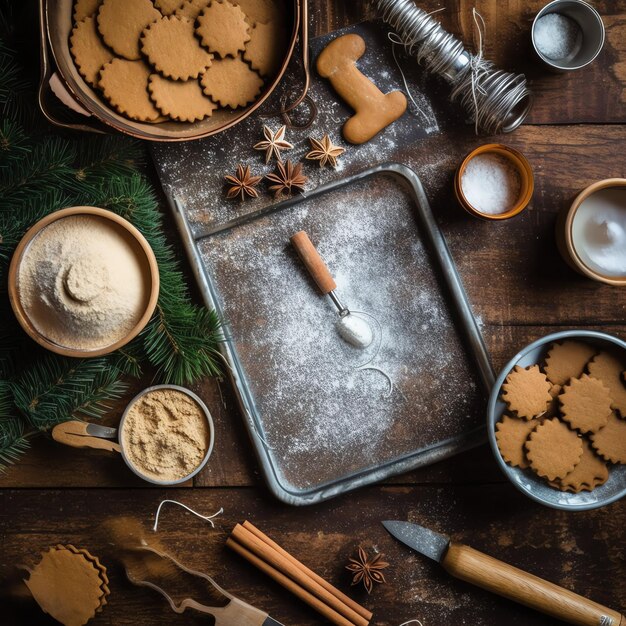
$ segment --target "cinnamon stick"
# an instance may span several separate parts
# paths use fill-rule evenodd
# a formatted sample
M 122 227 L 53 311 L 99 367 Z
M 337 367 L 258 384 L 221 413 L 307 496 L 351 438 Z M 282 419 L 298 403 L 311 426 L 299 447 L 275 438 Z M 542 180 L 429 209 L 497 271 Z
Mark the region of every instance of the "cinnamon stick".
M 365 608 L 339 590 L 327 581 L 299 561 L 256 527 L 247 520 L 242 524 L 260 539 L 272 547 L 291 562 L 337 598 L 368 621 L 372 619 L 373 614 Z
M 237 523 L 230 536 L 241 545 L 271 566 L 290 578 L 304 589 L 318 598 L 331 608 L 345 617 L 356 626 L 368 626 L 369 621 L 339 599 L 289 560 L 274 548 L 260 539 L 248 529 Z
M 304 589 L 292 580 L 245 548 L 231 537 L 229 537 L 226 542 L 227 546 L 244 558 L 281 585 L 297 597 L 306 603 L 331 622 L 337 626 L 354 626 L 356 625 L 337 612 L 315 596 Z

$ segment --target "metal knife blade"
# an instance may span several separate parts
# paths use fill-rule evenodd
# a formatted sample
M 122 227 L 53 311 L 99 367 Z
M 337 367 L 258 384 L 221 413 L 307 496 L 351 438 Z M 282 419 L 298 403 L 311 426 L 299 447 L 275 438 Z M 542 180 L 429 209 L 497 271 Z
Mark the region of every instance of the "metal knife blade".
M 382 524 L 390 534 L 400 541 L 414 550 L 438 562 L 442 561 L 448 548 L 450 541 L 449 537 L 443 535 L 414 523 L 402 521 L 383 521 Z
M 267 617 L 264 621 L 262 626 L 282 626 L 284 625 L 275 620 L 270 616 L 267 616 Z

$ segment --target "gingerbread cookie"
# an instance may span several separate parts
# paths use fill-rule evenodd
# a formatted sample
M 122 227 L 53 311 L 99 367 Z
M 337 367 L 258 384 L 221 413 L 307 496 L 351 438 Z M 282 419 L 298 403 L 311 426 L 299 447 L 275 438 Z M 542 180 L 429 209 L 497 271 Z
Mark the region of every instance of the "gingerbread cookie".
M 159 10 L 162 15 L 167 16 L 172 15 L 180 6 L 183 0 L 153 0 L 154 6 Z
M 570 378 L 579 378 L 584 371 L 587 364 L 597 351 L 593 347 L 586 343 L 574 340 L 566 340 L 561 343 L 553 343 L 546 356 L 544 370 L 548 379 L 554 384 L 563 386 L 568 382 Z
M 147 86 L 151 70 L 143 61 L 132 61 L 116 58 L 101 69 L 99 85 L 105 97 L 118 112 L 138 121 L 155 121 L 160 115 L 159 111 L 150 99 Z
M 236 57 L 240 51 L 244 51 L 246 42 L 250 41 L 249 26 L 245 19 L 245 14 L 239 7 L 233 4 L 228 0 L 211 0 L 210 4 L 200 13 L 197 19 L 198 26 L 196 32 L 202 44 L 211 52 L 216 53 L 221 57 Z
M 572 471 L 580 460 L 583 452 L 582 440 L 562 422 L 557 418 L 543 420 L 529 436 L 525 444 L 526 455 L 532 469 L 539 475 L 553 481 L 564 477 Z
M 529 420 L 542 415 L 547 411 L 549 404 L 553 399 L 550 393 L 552 386 L 536 364 L 525 368 L 516 365 L 507 377 L 502 387 L 502 399 L 516 416 Z
M 84 18 L 93 16 L 96 12 L 102 0 L 76 0 L 74 6 L 74 10 L 73 17 L 75 22 L 81 22 Z
M 279 8 L 277 4 L 277 0 L 234 0 L 234 3 L 238 5 L 247 16 L 247 21 L 253 25 L 257 23 L 262 23 L 266 24 L 272 21 L 280 21 L 281 15 Z
M 569 423 L 572 427 L 584 433 L 597 431 L 606 424 L 611 414 L 611 399 L 608 388 L 599 380 L 584 373 L 579 379 L 573 377 L 564 388 L 559 397 L 563 419 Z
M 240 57 L 214 60 L 213 64 L 202 74 L 201 83 L 204 93 L 214 101 L 225 107 L 235 108 L 246 105 L 255 100 L 261 89 L 263 82 L 259 75 L 246 64 Z
M 178 121 L 193 122 L 210 116 L 217 107 L 203 92 L 201 87 L 197 80 L 184 81 L 174 81 L 164 78 L 157 74 L 152 74 L 149 79 L 148 87 L 151 98 L 161 113 Z
M 622 418 L 626 418 L 626 385 L 622 377 L 622 373 L 626 366 L 624 362 L 608 352 L 602 352 L 591 360 L 588 366 L 588 370 L 590 375 L 601 380 L 608 387 L 612 401 L 612 408 L 618 411 Z
M 527 460 L 524 445 L 527 440 L 529 435 L 541 421 L 533 420 L 528 421 L 506 415 L 503 415 L 501 421 L 496 424 L 496 435 L 497 444 L 503 459 L 509 464 L 515 467 L 526 468 L 530 466 Z
M 95 17 L 88 17 L 77 23 L 73 29 L 70 38 L 70 50 L 75 62 L 77 68 L 82 77 L 93 87 L 98 87 L 99 73 L 103 65 L 111 61 L 114 57 L 113 53 L 105 46 L 100 37 L 97 30 Z
M 194 35 L 194 24 L 190 19 L 174 16 L 160 18 L 148 26 L 141 35 L 141 47 L 149 62 L 161 75 L 177 80 L 187 80 L 191 78 L 196 78 L 210 65 L 214 56 L 202 48 Z
M 248 61 L 253 69 L 258 71 L 263 77 L 270 77 L 276 74 L 283 58 L 284 45 L 281 41 L 282 29 L 273 22 L 266 24 L 259 22 L 250 30 L 250 39 L 246 46 L 243 56 L 246 61 Z
M 365 52 L 366 48 L 364 40 L 357 34 L 348 34 L 339 37 L 330 42 L 318 56 L 316 67 L 321 77 L 328 78 L 336 92 L 356 113 L 343 125 L 343 134 L 346 140 L 354 144 L 361 144 L 368 141 L 404 114 L 407 104 L 406 96 L 398 90 L 384 95 L 374 83 L 360 72 L 355 63 Z
M 626 464 L 626 420 L 619 418 L 616 413 L 612 413 L 606 426 L 590 436 L 593 448 L 605 459 L 613 463 L 617 463 Z
M 106 598 L 109 594 L 108 581 L 105 567 L 101 565 L 98 559 L 84 550 L 70 546 L 58 545 L 43 553 L 40 561 L 33 569 L 27 569 L 29 577 L 24 581 L 32 595 L 43 611 L 66 626 L 81 626 L 94 617 L 106 603 Z
M 563 478 L 555 482 L 554 486 L 564 491 L 575 493 L 582 491 L 590 491 L 603 484 L 608 480 L 609 476 L 607 465 L 604 461 L 595 454 L 589 442 L 583 438 L 583 453 L 580 460 L 572 471 Z
M 129 60 L 137 60 L 141 59 L 139 40 L 141 34 L 148 25 L 154 21 L 161 18 L 161 14 L 154 6 L 150 0 L 107 0 L 103 0 L 98 12 L 97 22 L 99 32 L 108 46 L 117 54 Z
M 193 22 L 197 19 L 200 13 L 206 8 L 210 1 L 211 0 L 184 0 L 180 6 L 176 10 L 174 14 L 180 17 L 185 17 L 189 19 Z
M 559 396 L 562 391 L 562 387 L 559 385 L 553 384 L 549 392 L 552 398 L 545 413 L 544 413 L 542 417 L 552 417 L 560 415 L 560 409 Z

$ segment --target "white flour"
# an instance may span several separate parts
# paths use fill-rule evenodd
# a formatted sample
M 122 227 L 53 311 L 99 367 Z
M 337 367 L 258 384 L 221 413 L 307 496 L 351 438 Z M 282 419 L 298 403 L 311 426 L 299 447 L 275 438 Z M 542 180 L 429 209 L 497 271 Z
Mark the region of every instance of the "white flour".
M 475 410 L 480 394 L 471 372 L 473 368 L 458 340 L 427 253 L 419 239 L 409 199 L 388 177 L 377 176 L 348 190 L 335 192 L 230 232 L 203 240 L 200 247 L 210 273 L 217 277 L 218 288 L 224 296 L 224 308 L 261 416 L 263 432 L 285 482 L 297 488 L 308 488 L 455 436 L 482 423 L 482 415 Z M 355 370 L 377 350 L 379 335 L 367 350 L 355 349 L 340 338 L 334 327 L 338 313 L 329 298 L 320 295 L 288 242 L 291 235 L 301 229 L 306 230 L 334 274 L 338 294 L 352 310 L 369 312 L 382 322 L 383 333 L 380 352 L 371 365 L 381 368 L 394 380 L 394 391 L 390 396 L 388 380 L 378 370 Z

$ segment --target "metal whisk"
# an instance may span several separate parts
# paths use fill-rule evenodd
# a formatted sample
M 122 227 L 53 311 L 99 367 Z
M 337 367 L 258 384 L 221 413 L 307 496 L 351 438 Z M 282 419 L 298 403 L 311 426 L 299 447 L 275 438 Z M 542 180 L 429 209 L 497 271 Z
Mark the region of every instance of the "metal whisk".
M 452 85 L 451 100 L 458 100 L 471 115 L 477 130 L 489 134 L 512 131 L 523 122 L 532 105 L 532 94 L 523 74 L 514 74 L 496 68 L 492 62 L 484 59 L 481 50 L 475 55 L 465 49 L 463 42 L 445 30 L 437 20 L 416 6 L 412 0 L 373 0 L 382 18 L 396 32 L 398 39 L 409 55 L 414 57 L 429 72 L 443 77 Z

